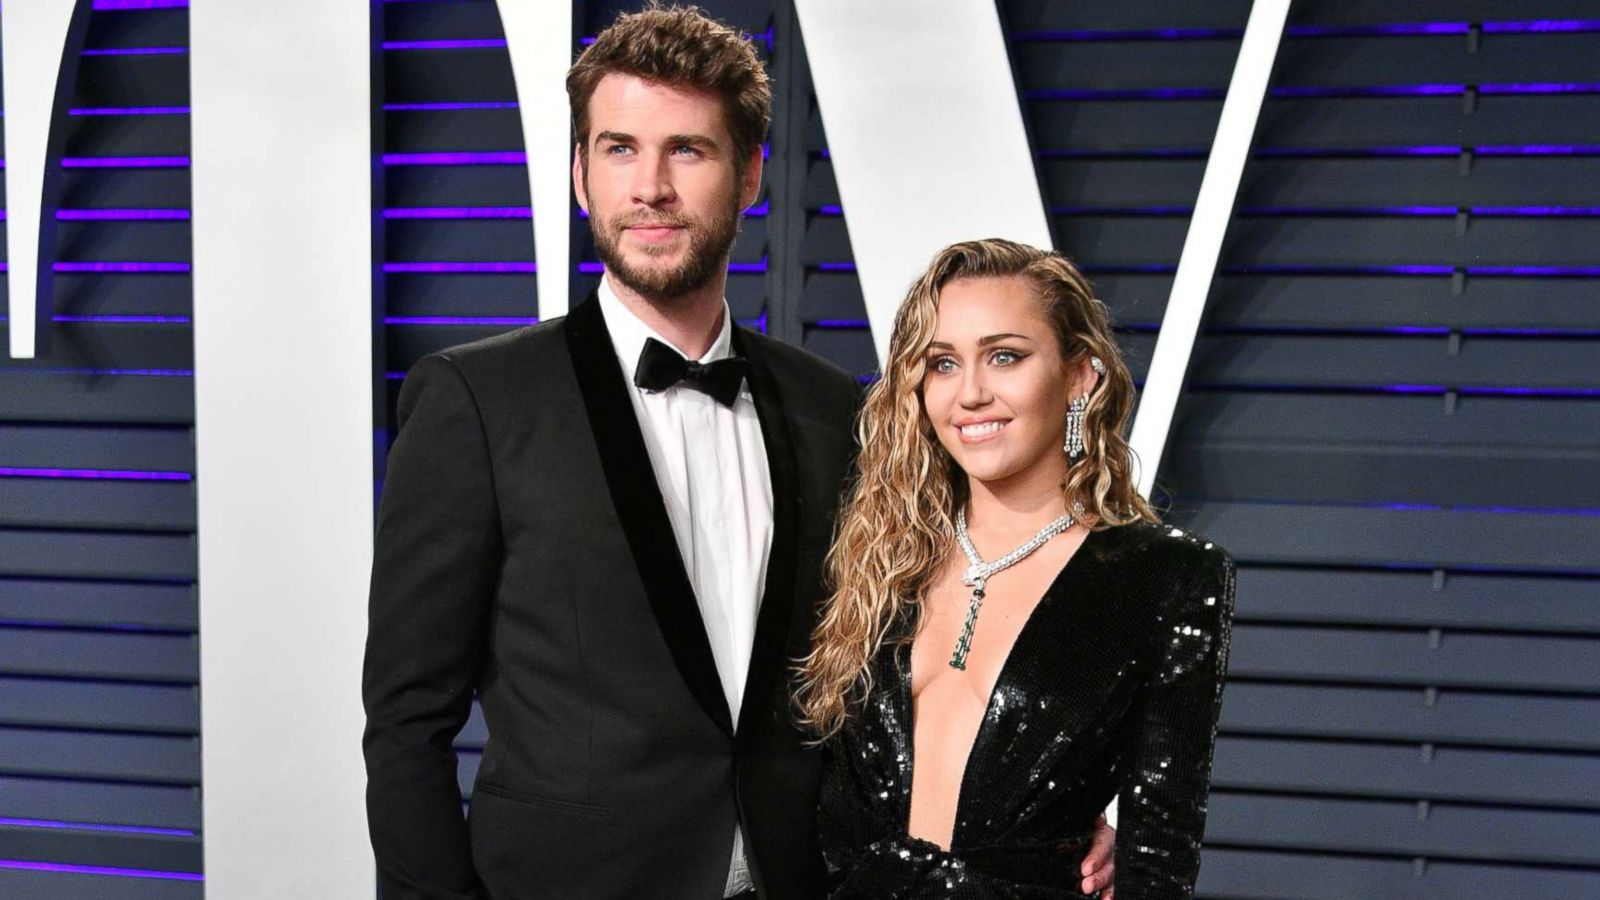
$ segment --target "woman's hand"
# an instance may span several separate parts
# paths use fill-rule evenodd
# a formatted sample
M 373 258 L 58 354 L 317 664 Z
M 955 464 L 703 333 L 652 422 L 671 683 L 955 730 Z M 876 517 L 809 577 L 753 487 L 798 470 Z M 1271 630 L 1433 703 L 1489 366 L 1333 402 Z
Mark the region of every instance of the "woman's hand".
M 1110 826 L 1103 813 L 1097 821 L 1093 840 L 1081 866 L 1082 881 L 1080 889 L 1084 894 L 1092 894 L 1101 890 L 1100 900 L 1114 900 L 1114 859 L 1115 829 Z

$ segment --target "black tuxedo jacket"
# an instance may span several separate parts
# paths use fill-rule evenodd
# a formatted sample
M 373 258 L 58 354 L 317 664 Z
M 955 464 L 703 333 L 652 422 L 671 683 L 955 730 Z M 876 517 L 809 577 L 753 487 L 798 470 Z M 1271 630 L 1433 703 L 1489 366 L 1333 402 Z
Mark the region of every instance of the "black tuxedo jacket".
M 846 373 L 797 349 L 736 326 L 733 348 L 746 359 L 773 482 L 774 536 L 740 722 L 732 723 L 697 606 L 598 302 L 592 297 L 567 317 L 433 354 L 417 363 L 404 383 L 377 529 L 363 685 L 369 821 L 383 900 L 418 898 L 630 898 L 713 900 L 722 896 L 736 820 L 743 823 L 753 878 L 763 898 L 819 897 L 824 875 L 814 826 L 821 761 L 793 725 L 790 704 L 792 661 L 805 652 L 821 591 L 822 563 L 850 456 L 857 386 Z M 453 742 L 478 692 L 489 732 L 468 816 L 463 819 Z

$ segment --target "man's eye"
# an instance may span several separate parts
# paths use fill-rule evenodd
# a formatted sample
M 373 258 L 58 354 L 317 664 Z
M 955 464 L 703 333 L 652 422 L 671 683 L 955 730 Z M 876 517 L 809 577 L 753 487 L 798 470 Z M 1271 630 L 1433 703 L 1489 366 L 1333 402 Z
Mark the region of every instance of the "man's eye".
M 632 149 L 624 145 L 613 145 L 606 147 L 604 152 L 608 155 L 621 155 L 630 151 Z
M 695 147 L 691 145 L 681 145 L 674 148 L 673 152 L 678 155 L 691 155 L 696 156 L 700 155 L 700 151 Z

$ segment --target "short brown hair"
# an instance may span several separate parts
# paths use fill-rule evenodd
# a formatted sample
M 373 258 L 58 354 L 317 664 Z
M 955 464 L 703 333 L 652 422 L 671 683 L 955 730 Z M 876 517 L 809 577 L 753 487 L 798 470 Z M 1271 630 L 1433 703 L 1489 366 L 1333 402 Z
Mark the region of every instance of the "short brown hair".
M 660 6 L 654 3 L 641 12 L 621 15 L 579 57 L 567 74 L 567 82 L 575 139 L 586 160 L 590 128 L 588 104 L 599 82 L 609 74 L 631 75 L 651 82 L 703 91 L 720 97 L 734 145 L 736 168 L 742 172 L 750 156 L 763 142 L 771 119 L 771 92 L 768 77 L 747 36 L 713 19 L 694 6 Z

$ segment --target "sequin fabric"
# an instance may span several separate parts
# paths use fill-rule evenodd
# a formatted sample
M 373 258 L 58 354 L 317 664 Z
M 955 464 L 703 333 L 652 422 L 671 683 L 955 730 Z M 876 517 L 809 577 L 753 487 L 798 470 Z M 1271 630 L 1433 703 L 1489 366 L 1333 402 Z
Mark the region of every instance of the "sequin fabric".
M 887 642 L 874 661 L 875 690 L 863 708 L 831 742 L 818 816 L 833 900 L 960 898 L 976 900 L 1066 900 L 1081 898 L 1079 868 L 1100 811 L 1117 795 L 1119 823 L 1115 854 L 1116 900 L 1193 897 L 1234 603 L 1235 565 L 1223 548 L 1196 534 L 1166 525 L 1136 523 L 1092 532 L 1063 568 L 1023 627 L 1000 673 L 965 767 L 950 850 L 907 836 L 913 757 L 909 642 Z

